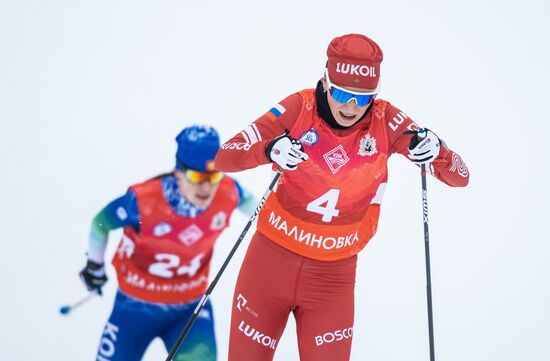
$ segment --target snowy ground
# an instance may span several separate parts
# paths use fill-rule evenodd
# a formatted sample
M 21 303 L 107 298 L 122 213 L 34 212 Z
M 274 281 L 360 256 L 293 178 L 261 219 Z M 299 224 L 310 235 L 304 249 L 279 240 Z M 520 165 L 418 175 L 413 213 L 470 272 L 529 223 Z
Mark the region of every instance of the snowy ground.
M 126 190 L 127 186 L 173 167 L 174 137 L 183 127 L 192 123 L 212 123 L 225 140 L 290 93 L 313 86 L 322 74 L 327 43 L 335 36 L 351 32 L 365 33 L 379 42 L 385 55 L 382 71 L 382 97 L 389 100 L 421 124 L 431 128 L 464 157 L 472 174 L 470 187 L 453 190 L 430 179 L 429 196 L 436 347 L 438 359 L 450 361 L 536 361 L 549 359 L 550 247 L 547 234 L 549 165 L 547 141 L 550 133 L 547 105 L 550 55 L 547 44 L 549 4 L 543 1 L 329 1 L 221 1 L 199 2 L 177 1 L 30 1 L 0 0 L 0 228 L 3 232 L 0 272 L 0 344 L 2 360 L 92 360 L 103 324 L 109 314 L 116 286 L 113 271 L 103 299 L 95 299 L 66 319 L 58 315 L 57 307 L 85 295 L 76 274 L 83 265 L 91 217 L 108 201 Z M 356 293 L 356 317 L 352 360 L 395 361 L 428 360 L 428 351 L 419 172 L 402 157 L 390 161 L 390 183 L 385 196 L 379 232 L 360 257 Z M 231 295 L 248 238 L 213 294 L 221 361 L 226 358 Z M 238 214 L 217 247 L 212 269 L 217 270 L 247 220 Z M 294 324 L 290 321 L 274 358 L 279 361 L 298 360 Z M 265 167 L 238 174 L 237 178 L 260 197 L 268 183 L 269 170 Z M 159 341 L 149 348 L 144 361 L 163 360 L 165 353 Z M 118 240 L 114 233 L 108 250 L 111 255 Z

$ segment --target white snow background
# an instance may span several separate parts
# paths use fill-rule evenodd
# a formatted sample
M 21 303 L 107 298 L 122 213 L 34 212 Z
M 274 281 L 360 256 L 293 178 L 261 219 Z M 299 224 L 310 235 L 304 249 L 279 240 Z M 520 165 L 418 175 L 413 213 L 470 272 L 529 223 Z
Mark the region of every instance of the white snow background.
M 91 219 L 107 202 L 125 192 L 127 186 L 173 168 L 176 134 L 185 126 L 195 123 L 213 124 L 226 140 L 290 93 L 315 86 L 326 61 L 325 49 L 333 37 L 352 32 L 364 33 L 377 41 L 384 51 L 381 95 L 444 139 L 467 162 L 472 176 L 468 188 L 452 189 L 430 178 L 428 184 L 436 353 L 438 361 L 531 361 L 550 360 L 550 238 L 548 234 L 549 171 L 548 144 L 549 48 L 548 1 L 356 1 L 113 1 L 34 1 L 0 0 L 0 288 L 0 360 L 93 360 L 117 287 L 111 265 L 104 298 L 95 299 L 65 318 L 58 313 L 58 307 L 86 295 L 77 274 L 84 264 Z M 378 234 L 360 255 L 356 288 L 356 311 L 352 360 L 395 361 L 428 360 L 428 349 L 424 251 L 419 170 L 404 158 L 397 155 L 390 160 L 390 182 L 385 195 Z M 213 293 L 220 360 L 226 359 L 232 291 L 250 234 Z M 235 214 L 231 227 L 218 242 L 212 268 L 216 272 L 248 219 Z M 260 198 L 269 182 L 269 167 L 265 166 L 234 176 Z M 298 360 L 294 321 L 289 321 L 274 360 Z M 148 349 L 144 361 L 163 360 L 166 354 L 159 340 Z M 109 260 L 121 234 L 111 236 L 108 252 Z

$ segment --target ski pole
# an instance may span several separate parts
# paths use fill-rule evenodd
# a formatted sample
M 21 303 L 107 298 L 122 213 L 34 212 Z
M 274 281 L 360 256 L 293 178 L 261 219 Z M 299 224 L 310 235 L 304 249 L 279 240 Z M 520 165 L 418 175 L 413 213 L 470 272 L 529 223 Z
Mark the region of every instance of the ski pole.
M 75 303 L 71 305 L 66 305 L 59 308 L 59 310 L 60 314 L 64 315 L 68 315 L 70 312 L 84 304 L 99 294 L 96 292 L 90 292 L 90 293 Z
M 426 181 L 426 165 L 422 163 L 421 168 L 422 192 L 423 218 L 425 249 L 426 273 L 427 283 L 426 287 L 427 293 L 428 324 L 429 332 L 430 361 L 435 361 L 434 340 L 433 320 L 432 301 L 431 278 L 430 262 L 429 241 L 428 214 L 427 186 Z
M 267 198 L 277 183 L 283 171 L 280 167 L 272 181 L 245 227 L 220 269 L 202 297 L 189 320 L 169 353 L 165 361 L 171 361 L 181 345 L 194 323 L 200 311 L 201 311 L 222 274 L 254 221 L 257 217 Z

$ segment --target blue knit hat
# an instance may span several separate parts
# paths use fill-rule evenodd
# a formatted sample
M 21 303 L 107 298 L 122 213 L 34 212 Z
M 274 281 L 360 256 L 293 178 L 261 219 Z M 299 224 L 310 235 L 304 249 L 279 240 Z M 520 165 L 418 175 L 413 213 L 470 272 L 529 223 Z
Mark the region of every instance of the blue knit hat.
M 176 160 L 176 169 L 182 170 L 183 167 L 205 172 L 214 170 L 214 159 L 220 145 L 219 135 L 213 127 L 207 126 L 194 125 L 183 129 L 176 138 L 177 145 Z

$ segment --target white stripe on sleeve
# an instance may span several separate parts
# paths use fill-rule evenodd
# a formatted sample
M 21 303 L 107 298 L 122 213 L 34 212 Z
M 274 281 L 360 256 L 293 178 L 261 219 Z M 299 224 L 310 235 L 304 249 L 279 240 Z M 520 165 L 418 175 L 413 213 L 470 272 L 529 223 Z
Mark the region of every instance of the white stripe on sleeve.
M 258 141 L 262 141 L 262 138 L 260 133 L 256 125 L 256 124 L 252 123 L 254 124 L 251 125 L 257 137 Z
M 250 140 L 249 144 L 253 144 L 259 141 L 254 129 L 251 124 L 243 131 L 248 135 L 248 137 Z
M 251 144 L 250 139 L 245 131 L 241 131 L 241 133 L 245 139 L 245 141 L 247 144 Z

